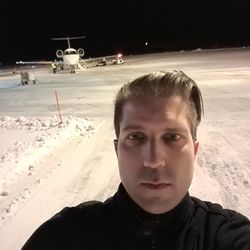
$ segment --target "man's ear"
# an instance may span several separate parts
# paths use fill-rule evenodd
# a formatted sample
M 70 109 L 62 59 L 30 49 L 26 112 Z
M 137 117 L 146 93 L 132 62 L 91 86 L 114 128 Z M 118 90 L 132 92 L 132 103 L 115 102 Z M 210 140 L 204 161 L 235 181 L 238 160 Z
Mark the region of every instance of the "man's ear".
M 194 155 L 196 156 L 197 153 L 199 148 L 199 142 L 198 141 L 194 141 Z
M 118 140 L 117 139 L 113 139 L 115 140 L 113 141 L 116 154 L 117 154 L 118 144 Z

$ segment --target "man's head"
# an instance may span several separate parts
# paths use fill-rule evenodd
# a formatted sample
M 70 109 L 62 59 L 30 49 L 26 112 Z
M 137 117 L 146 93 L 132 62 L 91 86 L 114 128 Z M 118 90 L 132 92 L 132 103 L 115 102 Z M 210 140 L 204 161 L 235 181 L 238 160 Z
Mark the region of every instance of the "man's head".
M 168 211 L 175 207 L 183 198 L 187 192 L 192 180 L 195 156 L 198 148 L 198 142 L 196 141 L 197 127 L 200 122 L 203 109 L 202 97 L 199 89 L 195 82 L 183 73 L 184 72 L 158 72 L 140 77 L 131 82 L 124 85 L 118 93 L 115 102 L 114 126 L 117 138 L 114 143 L 118 161 L 121 180 L 128 193 L 134 201 L 146 211 L 157 214 Z
M 196 83 L 189 77 L 181 71 L 177 71 L 169 72 L 160 71 L 154 73 L 148 74 L 140 77 L 126 84 L 124 84 L 117 94 L 115 101 L 114 116 L 114 125 L 116 136 L 118 139 L 120 131 L 120 122 L 122 118 L 123 112 L 123 108 L 124 104 L 133 98 L 144 96 L 155 97 L 167 97 L 175 95 L 182 97 L 187 104 L 189 108 L 188 118 L 190 123 L 192 135 L 194 139 L 196 139 L 197 133 L 197 128 L 200 122 L 203 111 L 203 102 L 201 93 Z

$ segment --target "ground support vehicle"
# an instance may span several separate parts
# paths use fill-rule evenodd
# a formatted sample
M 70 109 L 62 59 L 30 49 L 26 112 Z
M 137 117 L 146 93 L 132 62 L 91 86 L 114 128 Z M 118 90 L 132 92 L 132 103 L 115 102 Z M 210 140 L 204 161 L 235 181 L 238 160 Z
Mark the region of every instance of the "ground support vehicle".
M 23 85 L 27 85 L 25 84 L 31 83 L 35 84 L 36 82 L 36 80 L 33 73 L 31 72 L 24 71 L 26 72 L 22 72 L 20 73 L 21 77 L 21 84 Z

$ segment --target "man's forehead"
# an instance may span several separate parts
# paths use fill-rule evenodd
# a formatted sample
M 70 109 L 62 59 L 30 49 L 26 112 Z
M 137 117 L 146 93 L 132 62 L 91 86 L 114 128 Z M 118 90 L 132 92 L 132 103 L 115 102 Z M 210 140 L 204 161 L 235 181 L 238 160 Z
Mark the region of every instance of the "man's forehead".
M 186 127 L 187 123 L 187 119 L 186 106 L 181 97 L 175 97 L 171 99 L 167 98 L 140 98 L 132 100 L 126 103 L 123 108 L 123 113 L 120 126 L 121 126 L 121 129 L 129 129 L 139 127 L 137 128 L 150 126 L 150 124 L 154 126 L 158 124 L 162 129 L 169 128 L 173 129 Z
M 144 97 L 139 96 L 141 97 L 134 97 L 125 102 L 123 106 L 123 112 L 129 112 L 129 113 L 133 112 L 138 113 L 143 112 L 147 114 L 147 113 L 154 112 L 154 110 L 159 112 L 160 111 L 164 112 L 168 110 L 175 110 L 176 112 L 180 112 L 181 110 L 186 109 L 186 102 L 179 96 L 158 97 L 142 96 Z

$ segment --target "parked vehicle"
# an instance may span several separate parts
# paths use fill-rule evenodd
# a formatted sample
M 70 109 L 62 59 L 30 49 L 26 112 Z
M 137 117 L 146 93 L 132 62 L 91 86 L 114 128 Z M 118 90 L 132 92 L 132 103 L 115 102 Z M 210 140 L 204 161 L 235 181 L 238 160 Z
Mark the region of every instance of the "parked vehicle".
M 25 84 L 31 83 L 35 84 L 36 82 L 36 80 L 33 73 L 31 72 L 24 71 L 26 72 L 22 72 L 20 73 L 21 77 L 21 81 L 22 85 L 27 85 Z

